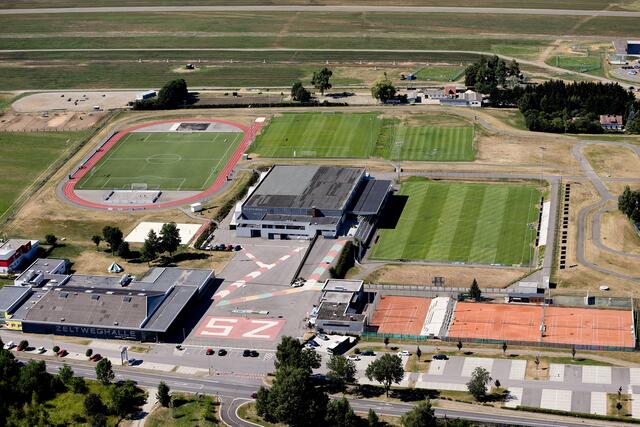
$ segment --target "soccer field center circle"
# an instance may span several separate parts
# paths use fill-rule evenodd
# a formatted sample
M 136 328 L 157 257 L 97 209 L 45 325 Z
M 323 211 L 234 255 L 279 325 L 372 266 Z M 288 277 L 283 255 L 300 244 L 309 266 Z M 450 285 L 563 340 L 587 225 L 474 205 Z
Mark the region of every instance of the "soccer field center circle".
M 258 119 L 250 126 L 235 122 L 219 119 L 185 118 L 147 122 L 130 127 L 113 135 L 105 144 L 95 150 L 89 157 L 84 159 L 66 180 L 63 184 L 62 191 L 65 197 L 74 204 L 89 208 L 109 210 L 133 210 L 154 209 L 175 207 L 207 199 L 220 190 L 226 181 L 226 177 L 230 174 L 244 152 L 249 146 L 265 120 Z M 162 125 L 173 124 L 172 128 L 176 128 L 180 123 L 216 123 L 237 128 L 243 135 L 242 139 L 238 146 L 210 186 L 195 195 L 191 192 L 184 198 L 156 203 L 124 204 L 102 203 L 84 198 L 77 192 L 76 186 L 85 175 L 90 172 L 109 151 L 120 141 L 133 132 L 144 132 L 146 128 Z M 178 162 L 183 158 L 176 154 L 159 154 L 145 158 L 145 162 L 152 164 L 166 164 Z

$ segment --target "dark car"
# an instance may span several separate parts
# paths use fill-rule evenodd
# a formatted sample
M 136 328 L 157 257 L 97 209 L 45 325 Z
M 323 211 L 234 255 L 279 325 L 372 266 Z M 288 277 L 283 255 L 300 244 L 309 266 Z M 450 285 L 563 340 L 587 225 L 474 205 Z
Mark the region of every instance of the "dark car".
M 375 356 L 375 352 L 372 350 L 365 350 L 361 352 L 362 357 L 363 356 Z
M 215 350 L 214 350 L 211 348 L 207 348 L 206 353 L 206 355 L 215 355 Z
M 251 350 L 250 352 L 250 356 L 253 357 L 258 357 L 259 355 L 259 353 L 255 350 Z
M 226 246 L 226 251 L 233 251 L 234 247 L 234 246 L 230 244 Z
M 250 357 L 251 353 L 251 351 L 247 349 L 246 348 L 243 352 L 243 357 Z
M 236 250 L 234 251 L 239 251 L 243 248 L 239 245 L 236 245 L 234 249 Z
M 435 360 L 447 360 L 449 359 L 447 355 L 443 354 L 437 354 L 433 356 L 434 361 Z
M 90 357 L 90 361 L 95 362 L 97 362 L 102 359 L 102 358 L 101 354 L 97 353 Z
M 57 356 L 62 357 L 66 356 L 68 353 L 66 349 L 61 349 L 57 352 Z
M 218 349 L 218 355 L 221 356 L 225 356 L 227 353 L 228 352 L 224 349 L 220 349 L 219 351 Z

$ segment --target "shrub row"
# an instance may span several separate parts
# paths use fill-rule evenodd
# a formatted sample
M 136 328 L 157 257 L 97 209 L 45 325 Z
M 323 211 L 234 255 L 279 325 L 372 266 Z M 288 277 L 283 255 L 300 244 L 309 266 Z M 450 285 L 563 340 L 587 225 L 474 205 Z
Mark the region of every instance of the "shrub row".
M 351 241 L 348 241 L 343 248 L 339 258 L 335 266 L 330 268 L 329 272 L 332 278 L 340 279 L 344 278 L 349 269 L 354 266 L 354 255 L 355 247 Z
M 586 413 L 570 412 L 559 410 L 547 409 L 543 408 L 524 406 L 520 405 L 515 408 L 502 407 L 505 409 L 513 409 L 517 410 L 530 412 L 551 414 L 553 415 L 570 416 L 578 418 L 583 418 L 601 420 L 621 422 L 632 423 L 640 424 L 640 420 L 632 419 L 627 417 L 623 417 L 609 416 Z

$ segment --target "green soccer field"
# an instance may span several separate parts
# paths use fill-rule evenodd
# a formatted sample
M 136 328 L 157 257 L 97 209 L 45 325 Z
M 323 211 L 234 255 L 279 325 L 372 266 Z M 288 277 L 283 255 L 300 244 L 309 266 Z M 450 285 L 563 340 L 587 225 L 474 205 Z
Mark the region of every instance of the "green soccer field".
M 400 151 L 401 160 L 434 161 L 473 161 L 475 154 L 473 144 L 473 128 L 469 126 L 412 126 L 401 124 L 398 120 L 381 119 L 377 113 L 293 113 L 274 117 L 258 136 L 252 148 L 253 152 L 263 157 L 278 158 L 357 158 L 380 157 L 396 160 Z
M 135 132 L 127 135 L 119 141 L 105 155 L 78 183 L 75 189 L 130 189 L 133 184 L 146 184 L 149 189 L 201 191 L 211 185 L 224 167 L 242 139 L 242 133 L 236 132 Z
M 402 184 L 399 195 L 408 198 L 394 229 L 381 229 L 378 241 L 373 248 L 370 257 L 374 259 L 397 260 L 401 259 L 512 265 L 528 265 L 531 261 L 539 211 L 537 206 L 542 195 L 536 188 L 520 185 L 443 182 L 435 182 L 420 178 L 414 178 Z

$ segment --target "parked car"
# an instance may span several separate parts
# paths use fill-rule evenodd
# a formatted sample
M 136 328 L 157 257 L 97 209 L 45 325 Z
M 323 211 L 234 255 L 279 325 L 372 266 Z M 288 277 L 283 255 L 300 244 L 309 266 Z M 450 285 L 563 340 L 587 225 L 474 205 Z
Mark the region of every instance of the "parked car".
M 45 353 L 46 350 L 45 349 L 43 346 L 41 346 L 37 348 L 36 351 L 38 354 L 42 354 Z
M 207 348 L 206 353 L 206 355 L 212 356 L 210 355 L 215 355 L 215 350 L 211 348 Z
M 97 362 L 101 360 L 102 358 L 101 354 L 97 353 L 95 354 L 94 354 L 90 357 L 90 361 L 95 362 Z
M 347 358 L 348 360 L 353 361 L 357 361 L 361 360 L 359 356 L 357 355 L 349 355 Z
M 433 356 L 433 360 L 447 360 L 449 359 L 447 355 L 443 354 L 437 354 Z
M 184 348 L 182 345 L 179 344 L 175 346 L 176 349 L 181 351 L 185 349 Z
M 243 352 L 242 356 L 245 357 L 250 357 L 251 353 L 251 351 L 247 349 L 246 348 Z
M 57 353 L 56 355 L 59 357 L 64 357 L 69 354 L 68 353 L 66 349 L 60 349 Z
M 409 351 L 405 350 L 402 350 L 397 353 L 398 356 L 402 357 L 406 357 L 410 356 L 410 355 Z
M 368 349 L 361 352 L 361 355 L 364 356 L 375 356 L 375 352 L 372 350 Z
M 234 251 L 238 251 L 242 250 L 242 249 L 241 245 L 236 245 L 234 249 L 236 250 Z
M 17 346 L 15 344 L 13 341 L 9 341 L 9 342 L 5 344 L 3 348 L 6 350 L 10 350 Z
M 218 355 L 221 356 L 225 356 L 227 353 L 228 352 L 224 349 L 220 349 L 219 351 L 218 349 Z
M 230 244 L 226 246 L 226 251 L 233 251 L 234 247 L 234 246 Z
M 250 352 L 250 356 L 253 357 L 258 357 L 260 353 L 255 350 L 251 350 Z

